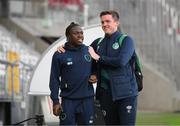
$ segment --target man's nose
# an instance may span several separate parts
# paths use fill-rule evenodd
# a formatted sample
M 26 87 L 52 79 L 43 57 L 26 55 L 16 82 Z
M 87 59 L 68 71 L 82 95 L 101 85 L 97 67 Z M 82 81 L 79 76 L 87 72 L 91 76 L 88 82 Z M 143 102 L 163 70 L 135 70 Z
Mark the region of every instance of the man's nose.
M 82 37 L 84 35 L 82 33 L 78 33 L 78 37 Z

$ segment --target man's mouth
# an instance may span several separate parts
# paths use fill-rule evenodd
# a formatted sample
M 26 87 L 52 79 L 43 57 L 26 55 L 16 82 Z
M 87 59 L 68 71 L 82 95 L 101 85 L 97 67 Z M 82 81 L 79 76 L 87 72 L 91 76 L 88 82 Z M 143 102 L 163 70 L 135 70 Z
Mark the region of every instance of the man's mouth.
M 109 28 L 108 27 L 104 27 L 104 30 L 109 30 Z
M 83 39 L 78 39 L 78 41 L 82 43 L 83 41 Z

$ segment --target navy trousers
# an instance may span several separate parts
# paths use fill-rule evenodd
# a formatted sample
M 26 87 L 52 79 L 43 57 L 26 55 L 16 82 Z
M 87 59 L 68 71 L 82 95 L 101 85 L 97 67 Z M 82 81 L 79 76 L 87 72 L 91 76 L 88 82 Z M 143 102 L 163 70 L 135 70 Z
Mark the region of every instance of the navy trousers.
M 94 98 L 92 97 L 88 98 L 82 99 L 70 99 L 62 98 L 62 108 L 63 110 L 59 117 L 60 119 L 60 125 L 93 125 L 94 123 Z
M 102 89 L 100 93 L 100 103 L 102 112 L 105 122 L 106 125 L 135 125 L 136 120 L 137 102 L 137 96 L 130 97 L 115 101 L 112 101 L 112 97 L 110 92 L 108 92 L 103 89 Z

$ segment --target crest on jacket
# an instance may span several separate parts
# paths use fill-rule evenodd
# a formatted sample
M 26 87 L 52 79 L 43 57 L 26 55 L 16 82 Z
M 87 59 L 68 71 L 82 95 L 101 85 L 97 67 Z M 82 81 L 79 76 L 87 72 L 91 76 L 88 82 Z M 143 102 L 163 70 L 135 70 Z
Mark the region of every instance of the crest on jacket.
M 117 49 L 119 48 L 119 44 L 120 43 L 116 42 L 112 45 L 112 48 L 116 50 Z
M 84 57 L 87 62 L 90 62 L 91 60 L 91 56 L 89 54 L 85 54 Z

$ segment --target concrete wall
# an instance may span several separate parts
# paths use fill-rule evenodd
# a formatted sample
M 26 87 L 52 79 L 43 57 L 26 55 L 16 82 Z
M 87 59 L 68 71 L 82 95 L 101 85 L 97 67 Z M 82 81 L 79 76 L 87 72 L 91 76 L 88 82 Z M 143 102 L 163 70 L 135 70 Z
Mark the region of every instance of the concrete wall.
M 138 104 L 138 109 L 141 110 L 160 111 L 176 111 L 177 108 L 173 107 L 178 103 L 175 103 L 176 98 L 175 97 L 176 93 L 177 93 L 176 89 L 176 85 L 161 74 L 156 71 L 158 70 L 154 70 L 153 67 L 146 65 L 143 66 L 144 82 L 144 89 L 139 93 Z
M 27 44 L 30 46 L 33 46 L 35 50 L 39 52 L 39 53 L 43 53 L 45 49 L 46 49 L 50 46 L 49 45 L 39 38 L 35 36 L 34 36 L 25 30 L 9 19 L 2 19 L 0 20 L 0 24 L 1 24 L 9 30 L 9 31 L 14 32 L 17 37 L 22 40 Z

